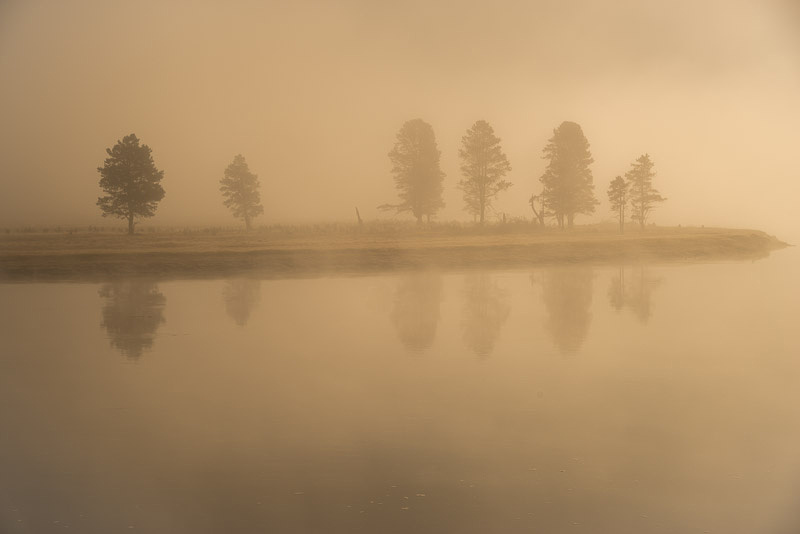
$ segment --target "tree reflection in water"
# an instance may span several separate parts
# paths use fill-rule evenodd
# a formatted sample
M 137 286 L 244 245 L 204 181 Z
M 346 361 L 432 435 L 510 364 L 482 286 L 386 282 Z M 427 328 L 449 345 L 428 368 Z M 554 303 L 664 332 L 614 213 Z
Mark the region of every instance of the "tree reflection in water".
M 462 324 L 463 328 L 463 339 L 467 346 L 479 357 L 486 358 L 493 352 L 494 346 L 501 330 L 508 317 L 510 309 L 507 291 L 502 288 L 486 273 L 467 275 L 465 282 L 465 304 Z
M 391 319 L 401 343 L 407 350 L 417 352 L 423 351 L 431 346 L 435 338 L 440 315 L 440 306 L 442 298 L 442 278 L 439 273 L 420 272 L 408 275 L 401 279 L 396 290 L 394 304 L 391 314 Z
M 154 282 L 142 280 L 125 280 L 104 284 L 99 290 L 99 295 L 106 300 L 102 308 L 102 326 L 107 332 L 112 346 L 130 359 L 138 359 L 143 352 L 152 348 L 157 330 L 165 321 L 163 313 L 167 297 L 158 291 L 158 285 Z
M 225 304 L 227 314 L 231 317 L 238 326 L 246 326 L 252 312 L 260 301 L 261 291 L 261 283 L 259 279 L 243 278 L 235 278 L 227 281 L 223 291 L 223 297 Z
M 591 267 L 563 265 L 549 269 L 543 273 L 542 284 L 543 299 L 548 315 L 546 327 L 550 334 L 556 347 L 563 353 L 569 353 L 576 352 L 582 345 L 586 338 L 592 317 L 590 310 L 592 299 L 593 273 Z
M 641 265 L 637 268 L 632 268 L 626 278 L 625 267 L 620 266 L 618 274 L 611 279 L 608 291 L 609 304 L 616 310 L 629 309 L 641 322 L 646 324 L 652 315 L 652 291 L 661 284 L 663 279 L 651 276 L 645 266 Z

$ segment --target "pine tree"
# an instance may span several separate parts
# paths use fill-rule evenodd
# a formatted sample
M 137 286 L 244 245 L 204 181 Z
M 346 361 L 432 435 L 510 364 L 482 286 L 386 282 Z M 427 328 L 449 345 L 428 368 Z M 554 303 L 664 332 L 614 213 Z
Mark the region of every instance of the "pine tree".
M 96 204 L 100 207 L 103 217 L 110 216 L 128 220 L 128 234 L 134 234 L 135 218 L 150 217 L 154 215 L 158 203 L 166 195 L 160 183 L 164 173 L 155 167 L 150 148 L 146 145 L 139 145 L 139 139 L 133 134 L 126 136 L 112 148 L 106 150 L 109 157 L 105 159 L 104 166 L 97 169 L 101 176 L 99 184 L 107 196 L 99 197 Z
M 264 209 L 260 202 L 260 194 L 258 190 L 260 186 L 257 175 L 251 173 L 244 157 L 240 154 L 235 156 L 233 162 L 224 170 L 224 176 L 220 181 L 220 189 L 224 198 L 223 204 L 230 209 L 235 217 L 243 219 L 247 230 L 251 230 L 253 218 L 263 213 Z
M 461 170 L 464 177 L 459 183 L 459 187 L 463 192 L 467 211 L 478 217 L 481 225 L 484 223 L 486 209 L 491 207 L 492 202 L 498 193 L 509 188 L 513 184 L 502 178 L 512 169 L 500 145 L 500 138 L 494 135 L 494 131 L 487 121 L 479 120 L 470 128 L 462 139 L 462 147 L 459 152 L 462 161 Z
M 639 222 L 641 228 L 644 229 L 647 218 L 651 210 L 655 208 L 656 203 L 662 202 L 666 199 L 660 195 L 658 191 L 652 187 L 652 179 L 656 174 L 653 170 L 654 165 L 648 154 L 640 156 L 632 165 L 632 168 L 625 175 L 626 180 L 630 193 L 629 193 L 631 205 L 631 219 Z
M 624 227 L 625 211 L 628 201 L 628 186 L 624 179 L 620 176 L 617 176 L 610 184 L 607 192 L 612 211 L 617 214 L 619 221 L 620 233 L 624 233 Z
M 544 150 L 544 158 L 549 160 L 546 170 L 540 179 L 543 186 L 542 196 L 545 209 L 557 219 L 559 225 L 562 229 L 566 226 L 572 227 L 576 214 L 592 214 L 598 202 L 595 198 L 592 172 L 589 166 L 594 161 L 589 150 L 589 144 L 579 125 L 572 122 L 563 122 L 555 131 Z
M 442 184 L 445 174 L 440 168 L 440 157 L 441 153 L 438 149 L 432 126 L 419 118 L 405 122 L 397 134 L 395 144 L 388 155 L 392 165 L 392 172 L 400 203 L 396 204 L 385 204 L 378 207 L 382 210 L 390 210 L 399 213 L 410 212 L 420 223 L 425 216 L 428 222 L 444 205 L 442 193 Z

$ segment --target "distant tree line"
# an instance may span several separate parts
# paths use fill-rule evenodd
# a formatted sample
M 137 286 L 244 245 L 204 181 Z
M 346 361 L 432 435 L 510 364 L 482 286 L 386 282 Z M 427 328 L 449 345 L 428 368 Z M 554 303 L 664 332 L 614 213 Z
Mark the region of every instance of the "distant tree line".
M 542 151 L 548 165 L 539 180 L 542 186 L 541 192 L 531 196 L 529 202 L 537 223 L 543 227 L 550 218 L 562 229 L 572 228 L 576 215 L 591 215 L 599 203 L 595 196 L 591 165 L 593 161 L 588 141 L 577 123 L 565 121 L 557 128 Z M 421 119 L 412 119 L 403 124 L 396 136 L 395 144 L 388 154 L 398 199 L 397 203 L 380 205 L 379 209 L 399 213 L 410 213 L 418 222 L 429 221 L 444 207 L 443 186 L 445 175 L 440 166 L 440 153 L 432 126 Z M 99 167 L 100 186 L 106 194 L 96 201 L 103 215 L 128 220 L 128 233 L 133 234 L 137 219 L 152 217 L 165 192 L 161 184 L 165 172 L 156 169 L 149 146 L 143 144 L 131 133 L 109 149 L 103 167 Z M 487 121 L 477 120 L 464 134 L 459 151 L 461 178 L 457 185 L 463 194 L 464 207 L 482 226 L 498 195 L 513 185 L 505 177 L 511 170 L 511 166 L 492 127 Z M 619 220 L 620 232 L 624 231 L 626 213 L 643 228 L 651 211 L 664 199 L 651 184 L 655 174 L 650 156 L 646 154 L 636 160 L 624 178 L 617 176 L 610 184 L 607 192 L 612 211 Z M 251 172 L 244 157 L 240 153 L 224 171 L 220 184 L 223 203 L 250 231 L 253 219 L 263 213 L 257 175 Z
M 595 196 L 592 172 L 590 166 L 593 162 L 588 141 L 577 123 L 564 121 L 553 133 L 543 151 L 548 165 L 539 180 L 542 185 L 541 193 L 532 195 L 529 201 L 536 220 L 543 227 L 549 217 L 562 229 L 573 227 L 576 214 L 591 215 L 599 203 Z M 440 156 L 432 126 L 421 119 L 412 119 L 403 125 L 397 135 L 395 145 L 389 153 L 394 180 L 400 202 L 396 204 L 383 204 L 378 208 L 398 213 L 411 212 L 419 223 L 425 218 L 428 222 L 444 206 L 442 182 L 445 176 L 440 167 Z M 472 214 L 480 224 L 484 224 L 487 212 L 498 194 L 513 186 L 504 177 L 511 170 L 511 166 L 492 127 L 484 119 L 475 122 L 462 138 L 462 146 L 459 151 L 462 178 L 457 185 L 462 190 L 465 210 Z M 624 228 L 625 210 L 630 202 L 632 220 L 639 222 L 642 228 L 655 204 L 664 200 L 652 186 L 653 164 L 647 154 L 636 161 L 624 180 L 619 177 L 612 181 L 608 193 L 613 212 L 619 216 L 621 232 Z

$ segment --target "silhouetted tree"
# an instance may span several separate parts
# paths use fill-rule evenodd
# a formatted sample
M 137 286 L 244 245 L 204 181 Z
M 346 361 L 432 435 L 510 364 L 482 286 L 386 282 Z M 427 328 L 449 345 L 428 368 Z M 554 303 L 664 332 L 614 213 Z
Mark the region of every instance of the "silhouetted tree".
M 544 206 L 556 219 L 560 228 L 567 226 L 572 227 L 576 214 L 592 214 L 598 203 L 594 195 L 593 176 L 589 166 L 593 161 L 589 148 L 589 144 L 579 125 L 573 122 L 564 122 L 554 130 L 554 134 L 544 149 L 544 158 L 549 160 L 546 170 L 540 179 L 544 189 L 542 194 Z
M 220 181 L 220 189 L 224 198 L 223 204 L 230 209 L 235 217 L 244 219 L 247 231 L 251 229 L 253 218 L 263 213 L 264 209 L 260 202 L 260 194 L 258 190 L 260 186 L 257 175 L 251 173 L 244 157 L 240 154 L 235 156 L 233 162 L 224 170 L 224 176 Z
M 583 343 L 587 334 L 592 317 L 590 310 L 592 299 L 593 274 L 591 268 L 576 266 L 564 266 L 548 270 L 543 283 L 543 300 L 549 316 L 546 326 L 553 338 L 554 344 L 564 353 L 576 352 Z
M 396 137 L 395 145 L 388 155 L 392 165 L 392 173 L 400 201 L 400 204 L 385 204 L 378 207 L 382 210 L 391 210 L 397 213 L 411 212 L 419 224 L 424 216 L 429 221 L 445 205 L 442 196 L 442 184 L 445 173 L 440 170 L 440 154 L 431 125 L 420 119 L 412 119 L 403 124 Z
M 666 200 L 652 186 L 652 179 L 656 174 L 653 170 L 653 164 L 648 153 L 639 157 L 632 165 L 632 169 L 627 172 L 625 176 L 629 188 L 632 213 L 631 216 L 632 220 L 639 222 L 641 228 L 644 229 L 648 215 L 655 206 L 655 204 Z
M 510 309 L 507 292 L 496 284 L 487 273 L 480 274 L 468 277 L 465 281 L 465 299 L 464 318 L 462 323 L 464 340 L 477 356 L 484 358 L 491 354 L 502 327 L 507 319 Z
M 487 121 L 481 120 L 475 122 L 462 139 L 462 148 L 458 151 L 462 162 L 461 171 L 464 178 L 459 183 L 459 187 L 463 192 L 467 211 L 479 218 L 480 225 L 484 223 L 485 217 L 485 210 L 491 206 L 493 200 L 498 193 L 509 188 L 513 184 L 503 179 L 507 172 L 511 171 L 511 167 L 500 145 L 500 138 L 494 135 L 494 131 Z
M 166 299 L 159 291 L 156 283 L 139 280 L 129 280 L 105 284 L 99 290 L 99 295 L 106 300 L 102 310 L 102 326 L 107 331 L 112 345 L 130 359 L 138 359 L 144 351 L 152 347 L 157 329 L 165 320 L 163 315 Z
M 400 281 L 395 297 L 391 318 L 401 342 L 409 350 L 418 352 L 428 348 L 434 341 L 439 320 L 439 312 L 442 295 L 442 280 L 440 275 L 431 273 L 417 273 L 408 276 Z
M 625 181 L 621 176 L 617 176 L 610 184 L 607 192 L 612 211 L 618 215 L 619 223 L 620 233 L 624 233 L 625 210 L 628 202 L 628 187 Z
M 242 326 L 246 325 L 253 310 L 260 300 L 260 280 L 256 279 L 243 278 L 228 280 L 223 290 L 223 297 L 228 315 L 232 318 L 237 325 Z
M 126 136 L 112 148 L 106 150 L 109 157 L 105 159 L 104 166 L 97 169 L 101 176 L 99 185 L 107 195 L 98 198 L 97 203 L 104 217 L 111 216 L 128 220 L 128 234 L 134 234 L 135 218 L 150 217 L 154 215 L 157 204 L 166 195 L 160 183 L 164 174 L 155 167 L 150 148 L 146 145 L 139 145 L 139 139 L 133 134 Z

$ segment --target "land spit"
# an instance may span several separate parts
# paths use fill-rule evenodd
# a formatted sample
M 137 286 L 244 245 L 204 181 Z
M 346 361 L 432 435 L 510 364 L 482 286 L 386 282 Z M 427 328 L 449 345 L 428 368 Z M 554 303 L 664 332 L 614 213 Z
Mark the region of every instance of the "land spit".
M 267 232 L 194 232 L 146 233 L 129 236 L 116 233 L 17 233 L 0 236 L 0 281 L 91 281 L 130 276 L 160 278 L 221 278 L 235 276 L 253 276 L 268 278 L 338 274 L 357 274 L 416 269 L 522 268 L 535 265 L 584 262 L 596 264 L 639 261 L 655 262 L 735 260 L 761 258 L 786 244 L 762 231 L 712 228 L 649 228 L 623 235 L 595 229 L 581 229 L 566 232 L 550 231 L 505 233 L 487 231 L 453 234 L 417 231 L 409 234 L 388 232 L 301 233 L 297 235 L 277 235 Z

